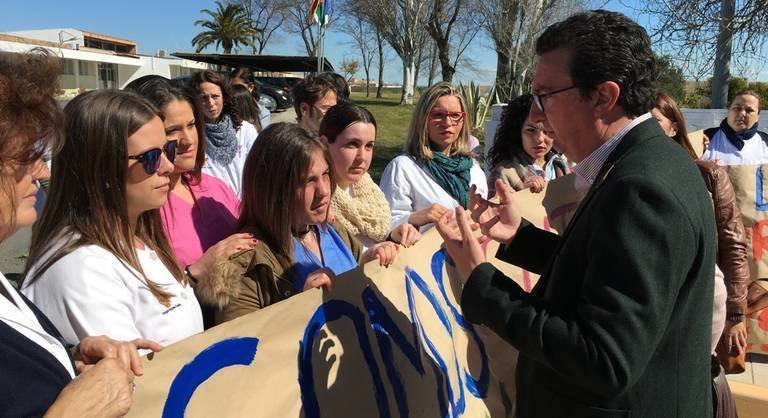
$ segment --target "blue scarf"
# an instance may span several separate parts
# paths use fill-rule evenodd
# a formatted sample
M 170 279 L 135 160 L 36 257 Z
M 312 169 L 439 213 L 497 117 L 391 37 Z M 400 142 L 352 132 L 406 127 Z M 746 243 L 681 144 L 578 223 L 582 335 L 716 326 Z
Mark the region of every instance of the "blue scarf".
M 455 199 L 460 203 L 462 207 L 467 208 L 468 197 L 470 178 L 470 169 L 472 168 L 473 162 L 470 157 L 460 155 L 452 157 L 448 157 L 442 152 L 432 150 L 433 158 L 425 163 L 429 172 L 438 184 Z
M 238 141 L 235 128 L 230 117 L 226 115 L 217 123 L 205 123 L 207 140 L 205 150 L 206 154 L 212 158 L 216 162 L 222 165 L 229 165 L 234 159 L 238 149 Z
M 754 136 L 758 131 L 758 124 L 757 122 L 750 128 L 744 131 L 736 132 L 728 125 L 727 118 L 721 122 L 720 126 L 720 130 L 725 134 L 727 138 L 738 150 L 742 150 L 744 146 L 744 142 L 748 140 Z

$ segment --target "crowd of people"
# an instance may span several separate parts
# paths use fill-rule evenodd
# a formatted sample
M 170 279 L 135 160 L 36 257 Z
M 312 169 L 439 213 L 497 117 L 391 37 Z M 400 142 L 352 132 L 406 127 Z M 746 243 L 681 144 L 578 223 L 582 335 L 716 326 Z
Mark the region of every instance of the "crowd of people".
M 434 84 L 421 93 L 404 140 L 404 152 L 388 163 L 378 185 L 369 174 L 379 128 L 373 113 L 351 101 L 345 79 L 331 72 L 310 75 L 293 87 L 296 123 L 270 123 L 259 103 L 252 72 L 240 68 L 228 74 L 205 70 L 184 81 L 149 75 L 133 81 L 123 90 L 100 90 L 80 94 L 60 111 L 54 99 L 59 63 L 43 51 L 0 55 L 0 241 L 34 223 L 28 264 L 15 286 L 0 273 L 0 416 L 121 416 L 130 409 L 133 377 L 142 373 L 139 356 L 310 289 L 332 292 L 335 277 L 371 261 L 386 267 L 435 224 L 463 280 L 462 308 L 469 321 L 486 325 L 519 350 L 517 415 L 521 417 L 590 416 L 731 416 L 735 411 L 723 374 L 744 365 L 746 292 L 749 281 L 744 226 L 724 165 L 768 163 L 766 137 L 756 128 L 760 97 L 751 91 L 737 93 L 721 126 L 707 132 L 708 146 L 701 156 L 691 144 L 683 116 L 673 99 L 655 88 L 656 71 L 648 36 L 637 24 L 617 12 L 582 12 L 549 27 L 535 43 L 539 60 L 529 93 L 510 100 L 483 169 L 478 162 L 469 113 L 461 91 L 449 83 Z M 573 173 L 584 197 L 568 228 L 560 236 L 538 229 L 520 216 L 512 193 L 525 189 L 542 193 L 548 181 Z M 542 276 L 532 293 L 527 293 L 487 263 L 474 230 L 502 243 L 497 256 Z M 39 181 L 51 178 L 40 215 L 35 210 Z

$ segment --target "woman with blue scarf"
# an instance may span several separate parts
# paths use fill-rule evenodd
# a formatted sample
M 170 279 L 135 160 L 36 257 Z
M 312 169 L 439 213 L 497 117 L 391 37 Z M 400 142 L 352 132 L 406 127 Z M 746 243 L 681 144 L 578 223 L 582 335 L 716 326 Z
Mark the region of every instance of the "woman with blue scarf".
M 238 232 L 250 233 L 260 241 L 254 247 L 243 251 L 218 264 L 209 278 L 209 284 L 199 295 L 201 299 L 220 308 L 215 316 L 217 323 L 227 321 L 278 302 L 304 291 L 316 288 L 331 289 L 335 277 L 369 261 L 378 260 L 380 265 L 387 266 L 393 262 L 398 251 L 397 244 L 387 241 L 376 244 L 364 251 L 358 240 L 340 223 L 328 220 L 328 211 L 335 186 L 331 158 L 327 149 L 317 136 L 292 123 L 276 123 L 266 128 L 248 156 L 244 170 L 245 178 L 250 180 L 244 184 L 241 215 L 237 227 Z
M 398 156 L 387 165 L 379 183 L 390 205 L 392 218 L 392 228 L 407 222 L 424 231 L 440 218 L 445 211 L 460 206 L 466 207 L 470 186 L 475 184 L 478 193 L 485 197 L 487 193 L 487 185 L 484 172 L 472 158 L 468 140 L 471 123 L 464 100 L 458 89 L 448 83 L 442 82 L 432 86 L 421 95 L 410 124 L 405 149 L 406 155 Z
M 205 147 L 206 160 L 202 169 L 203 173 L 217 178 L 223 181 L 240 197 L 242 193 L 242 172 L 246 157 L 258 134 L 257 130 L 254 125 L 242 119 L 235 109 L 232 90 L 229 81 L 220 74 L 212 71 L 207 70 L 193 75 L 191 81 L 191 86 L 197 91 L 205 113 L 206 142 Z

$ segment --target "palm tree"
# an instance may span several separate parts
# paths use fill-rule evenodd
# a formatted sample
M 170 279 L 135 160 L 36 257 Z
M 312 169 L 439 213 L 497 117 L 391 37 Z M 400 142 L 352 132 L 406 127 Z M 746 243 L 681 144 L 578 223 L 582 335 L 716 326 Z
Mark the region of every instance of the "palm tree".
M 231 53 L 232 48 L 240 44 L 245 45 L 251 45 L 251 41 L 258 32 L 251 26 L 251 20 L 247 12 L 241 5 L 235 4 L 222 5 L 221 1 L 216 1 L 217 10 L 201 9 L 201 13 L 209 15 L 212 19 L 208 20 L 199 19 L 195 23 L 196 26 L 200 26 L 209 30 L 197 34 L 192 40 L 192 45 L 195 46 L 198 53 L 211 44 L 215 44 L 216 48 L 223 47 L 223 52 L 227 54 Z

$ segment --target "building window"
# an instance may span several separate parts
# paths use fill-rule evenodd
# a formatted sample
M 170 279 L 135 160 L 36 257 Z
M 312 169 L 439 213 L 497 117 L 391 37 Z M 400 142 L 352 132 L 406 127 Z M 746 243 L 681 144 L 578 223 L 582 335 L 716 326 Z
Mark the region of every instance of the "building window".
M 88 38 L 84 38 L 84 43 L 85 47 L 97 49 L 110 51 L 114 51 L 120 53 L 132 53 L 132 47 L 125 45 L 118 44 L 106 41 L 99 41 Z
M 117 88 L 117 67 L 115 64 L 107 63 L 98 63 L 98 76 L 99 88 L 104 88 L 108 89 L 113 88 Z
M 74 69 L 74 64 L 72 60 L 64 59 L 60 60 L 61 69 L 60 73 L 63 75 L 73 75 L 75 74 Z
M 78 63 L 79 75 L 84 76 L 88 76 L 92 75 L 91 65 L 92 64 L 88 62 L 78 61 Z

